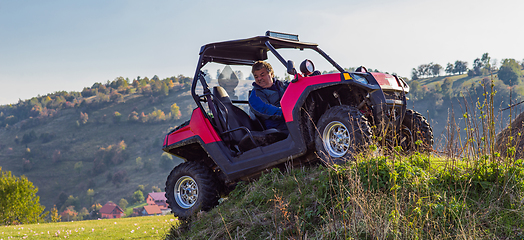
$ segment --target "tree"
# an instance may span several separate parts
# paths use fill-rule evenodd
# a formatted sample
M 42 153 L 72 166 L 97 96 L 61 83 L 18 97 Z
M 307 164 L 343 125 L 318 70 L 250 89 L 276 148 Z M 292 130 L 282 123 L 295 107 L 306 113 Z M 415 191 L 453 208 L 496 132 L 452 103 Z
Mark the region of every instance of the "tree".
M 504 59 L 498 73 L 498 78 L 508 85 L 511 86 L 518 84 L 518 79 L 521 75 L 520 66 L 515 59 Z
M 61 216 L 62 215 L 58 214 L 58 209 L 57 211 L 56 204 L 52 209 L 50 215 L 50 221 L 53 222 L 58 222 L 61 220 Z
M 417 69 L 419 76 L 428 76 L 429 74 L 429 65 L 427 64 L 421 64 L 423 65 L 419 65 Z
M 423 95 L 419 93 L 421 93 L 421 86 L 419 81 L 414 80 L 409 83 L 409 84 L 411 88 L 410 93 L 410 95 L 413 95 L 416 100 L 421 100 L 421 95 Z
M 491 63 L 490 65 L 491 58 L 488 53 L 484 53 L 482 56 L 481 60 L 482 64 L 484 67 L 488 72 L 492 70 L 491 67 Z
M 450 63 L 448 63 L 445 69 L 445 72 L 449 75 L 453 74 L 454 73 L 453 69 L 454 71 L 454 65 Z
M 484 66 L 484 63 L 480 60 L 482 59 L 478 58 L 474 60 L 473 65 L 473 69 L 469 71 L 468 72 L 468 76 L 478 76 L 482 75 L 482 73 L 481 71 Z
M 160 165 L 159 165 L 161 169 L 172 169 L 174 164 L 173 159 L 170 153 L 164 152 L 161 156 L 160 161 Z
M 94 190 L 92 189 L 88 189 L 87 191 L 87 195 L 89 203 L 90 204 L 93 202 L 93 198 L 95 194 Z
M 76 220 L 76 218 L 78 214 L 74 209 L 74 206 L 69 206 L 60 214 L 63 221 L 69 221 Z
M 453 85 L 453 81 L 448 77 L 446 77 L 442 85 L 441 86 L 442 92 L 445 97 L 450 98 L 452 97 L 453 90 L 452 89 Z
M 128 204 L 128 201 L 126 199 L 122 198 L 122 200 L 121 198 L 118 204 L 121 208 L 125 210 Z
M 102 207 L 102 205 L 98 203 L 96 203 L 92 205 L 90 209 L 90 214 L 92 219 L 96 219 L 101 217 L 101 215 L 99 211 Z
M 416 68 L 413 68 L 412 71 L 412 80 L 418 80 L 419 78 L 418 74 L 419 76 L 419 74 Z
M 160 89 L 160 91 L 162 95 L 167 96 L 169 95 L 169 88 L 165 82 L 162 82 Z
M 61 208 L 65 203 L 67 201 L 68 197 L 66 193 L 62 191 L 62 193 L 61 191 L 57 197 L 56 203 L 54 204 L 56 205 L 58 209 L 62 209 Z
M 137 112 L 135 111 L 134 111 L 130 113 L 128 117 L 128 121 L 131 122 L 139 122 L 139 116 Z
M 62 211 L 70 207 L 71 206 L 78 208 L 80 205 L 79 198 L 72 195 L 70 195 L 60 209 Z
M 120 122 L 122 117 L 122 115 L 117 111 L 115 111 L 113 115 L 113 123 L 115 123 L 115 124 Z
M 0 169 L 0 225 L 22 224 L 35 223 L 43 220 L 44 216 L 43 212 L 44 208 L 39 202 L 39 197 L 35 194 L 38 192 L 38 188 L 33 186 L 33 183 L 28 180 L 25 176 L 17 177 L 12 175 L 10 171 L 6 172 L 2 171 L 1 166 Z
M 453 72 L 455 73 L 462 74 L 467 71 L 467 62 L 463 61 L 457 60 L 454 65 L 454 69 Z
M 144 196 L 142 191 L 138 190 L 133 193 L 133 199 L 135 203 L 139 203 L 144 201 Z
M 86 124 L 88 121 L 88 114 L 86 113 L 80 112 L 80 117 L 79 122 L 82 124 Z
M 434 76 L 439 76 L 440 74 L 440 72 L 442 68 L 442 66 L 438 64 L 433 64 L 430 66 L 431 72 L 431 74 Z
M 178 120 L 179 118 L 180 120 L 181 114 L 180 110 L 179 105 L 178 107 L 176 103 L 173 103 L 171 106 L 171 113 L 174 119 Z
M 82 220 L 87 219 L 88 215 L 89 217 L 89 212 L 86 207 L 83 207 L 78 213 L 77 220 Z
M 135 163 L 136 161 L 136 165 L 137 169 L 142 169 L 144 165 L 144 164 L 141 157 L 137 157 Z

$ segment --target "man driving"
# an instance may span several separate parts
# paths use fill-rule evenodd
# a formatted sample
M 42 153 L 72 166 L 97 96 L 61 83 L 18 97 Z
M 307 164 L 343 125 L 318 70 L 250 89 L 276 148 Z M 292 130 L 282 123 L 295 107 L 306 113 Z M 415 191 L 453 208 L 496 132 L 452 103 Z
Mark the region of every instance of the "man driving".
M 251 110 L 263 123 L 266 129 L 275 128 L 287 134 L 289 133 L 283 115 L 280 103 L 280 101 L 288 85 L 289 84 L 274 79 L 274 71 L 272 67 L 269 63 L 262 61 L 256 61 L 252 67 L 252 73 L 255 79 L 252 90 L 249 97 L 249 105 Z

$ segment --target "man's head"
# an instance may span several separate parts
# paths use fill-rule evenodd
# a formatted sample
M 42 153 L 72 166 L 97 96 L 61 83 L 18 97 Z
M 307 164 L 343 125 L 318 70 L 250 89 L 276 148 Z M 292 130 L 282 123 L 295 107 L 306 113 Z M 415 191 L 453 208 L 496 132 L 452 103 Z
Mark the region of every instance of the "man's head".
M 274 71 L 272 67 L 269 63 L 262 61 L 258 61 L 253 64 L 252 69 L 252 73 L 255 79 L 255 83 L 261 87 L 264 88 L 268 88 L 272 86 L 273 84 Z

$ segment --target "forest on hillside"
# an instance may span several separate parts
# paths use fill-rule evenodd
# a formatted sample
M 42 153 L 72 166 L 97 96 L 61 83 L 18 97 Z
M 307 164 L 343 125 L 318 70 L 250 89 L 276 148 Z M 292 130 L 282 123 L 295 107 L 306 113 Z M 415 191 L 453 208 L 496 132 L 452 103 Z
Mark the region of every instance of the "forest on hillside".
M 109 200 L 118 203 L 138 204 L 143 201 L 148 192 L 159 192 L 165 177 L 163 172 L 172 168 L 178 161 L 161 151 L 162 135 L 165 131 L 178 125 L 182 116 L 188 118 L 191 105 L 187 103 L 187 92 L 191 82 L 190 78 L 181 75 L 160 80 L 156 75 L 150 79 L 146 77 L 132 80 L 119 77 L 104 84 L 98 82 L 80 92 L 69 92 L 61 91 L 7 105 L 0 106 L 0 166 L 18 175 L 26 175 L 39 189 L 39 197 L 48 210 L 55 209 L 58 213 L 72 214 L 71 219 L 77 220 L 97 218 L 96 211 Z M 152 172 L 162 172 L 161 174 L 151 177 Z
M 58 91 L 47 95 L 34 97 L 25 101 L 19 100 L 18 104 L 12 104 L 0 106 L 0 128 L 18 128 L 25 129 L 36 126 L 58 114 L 60 110 L 73 108 L 77 109 L 81 112 L 86 112 L 90 110 L 99 109 L 113 103 L 120 103 L 124 101 L 124 95 L 134 93 L 149 97 L 149 101 L 153 102 L 162 97 L 168 96 L 170 91 L 176 91 L 190 85 L 192 79 L 181 75 L 174 77 L 166 78 L 161 80 L 155 75 L 152 79 L 138 77 L 131 81 L 122 77 L 118 77 L 114 80 L 104 84 L 97 82 L 90 87 L 86 87 L 80 92 L 74 92 Z M 132 120 L 143 121 L 152 121 L 157 120 L 158 116 L 153 116 L 148 120 L 144 117 L 143 112 L 138 120 L 136 116 L 131 116 Z M 81 116 L 80 121 L 85 122 L 87 116 Z
M 468 121 L 481 118 L 487 113 L 485 108 L 491 101 L 495 108 L 497 121 L 495 126 L 498 132 L 507 126 L 523 109 L 520 103 L 524 98 L 524 76 L 523 72 L 524 66 L 524 60 L 520 62 L 514 59 L 502 59 L 500 68 L 496 66 L 496 61 L 491 60 L 487 52 L 479 58 L 475 59 L 472 68 L 467 68 L 467 62 L 458 60 L 453 64 L 449 62 L 442 77 L 440 73 L 442 69 L 440 65 L 432 63 L 424 64 L 412 69 L 412 80 L 408 82 L 411 88 L 408 97 L 410 98 L 408 106 L 422 113 L 430 120 L 436 137 L 440 138 L 441 146 L 445 145 L 450 133 L 450 129 L 460 130 L 465 128 Z M 476 131 L 482 132 L 482 128 Z

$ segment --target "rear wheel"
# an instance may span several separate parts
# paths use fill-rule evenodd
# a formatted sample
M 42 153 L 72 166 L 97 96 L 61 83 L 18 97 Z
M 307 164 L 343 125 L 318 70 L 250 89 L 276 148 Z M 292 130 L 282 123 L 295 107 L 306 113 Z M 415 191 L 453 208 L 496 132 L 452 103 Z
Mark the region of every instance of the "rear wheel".
M 365 149 L 371 141 L 372 134 L 369 123 L 365 117 L 357 108 L 348 106 L 337 106 L 330 109 L 323 114 L 319 120 L 317 125 L 318 129 L 315 139 L 315 144 L 318 155 L 323 162 L 329 164 L 339 164 L 354 159 L 355 154 Z
M 217 180 L 211 170 L 202 164 L 195 162 L 186 162 L 179 165 L 173 169 L 167 179 L 165 188 L 167 201 L 174 215 L 179 217 L 179 219 L 184 220 L 201 210 L 205 211 L 209 210 L 218 204 L 219 194 Z
M 411 151 L 428 152 L 432 151 L 434 141 L 432 129 L 424 116 L 414 110 L 408 109 L 405 114 L 403 124 L 406 130 L 401 132 L 403 136 L 407 141 L 402 144 L 403 149 L 407 151 Z

